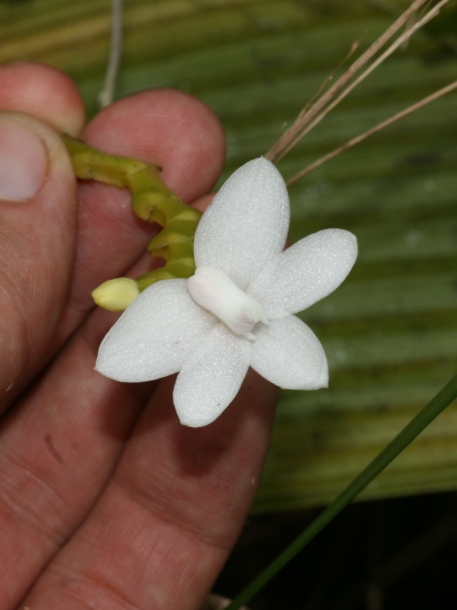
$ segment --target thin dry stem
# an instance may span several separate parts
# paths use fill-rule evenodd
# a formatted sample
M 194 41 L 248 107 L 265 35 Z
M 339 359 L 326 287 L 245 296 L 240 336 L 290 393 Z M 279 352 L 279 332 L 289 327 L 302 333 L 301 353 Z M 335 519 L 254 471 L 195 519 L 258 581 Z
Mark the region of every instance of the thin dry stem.
M 350 67 L 310 108 L 306 107 L 302 110 L 294 123 L 279 139 L 264 156 L 274 162 L 279 161 L 288 151 L 292 149 L 305 134 L 320 120 L 320 115 L 332 101 L 343 92 L 347 84 L 381 49 L 410 19 L 428 0 L 416 0 Z M 418 29 L 437 14 L 439 10 L 449 0 L 443 0 L 422 19 L 409 30 L 399 37 L 401 45 Z M 397 48 L 398 44 L 388 54 Z M 334 102 L 332 108 L 339 102 Z M 365 77 L 371 72 L 367 71 Z M 375 66 L 379 65 L 379 60 Z M 343 94 L 340 99 L 344 98 Z
M 112 0 L 111 11 L 112 16 L 111 27 L 111 32 L 110 51 L 103 90 L 99 93 L 99 101 L 102 109 L 112 103 L 114 96 L 115 87 L 117 78 L 122 50 L 122 37 L 123 5 L 123 0 Z
M 310 123 L 306 127 L 300 134 L 300 140 L 310 131 L 336 106 L 356 87 L 368 76 L 396 50 L 407 42 L 415 32 L 421 28 L 438 14 L 443 5 L 450 0 L 442 0 L 421 19 L 412 25 L 383 52 L 363 73 L 344 90 Z
M 336 72 L 342 68 L 342 67 L 348 60 L 358 49 L 360 45 L 360 41 L 354 41 L 349 52 L 348 52 L 346 56 L 334 70 L 328 75 L 320 86 L 318 90 L 315 94 L 307 103 L 301 111 L 299 116 L 304 116 L 307 111 L 314 105 L 315 101 L 319 100 L 321 96 L 321 91 L 324 91 L 330 81 L 332 81 Z
M 441 97 L 454 90 L 457 89 L 457 81 L 454 82 L 437 91 L 380 123 L 376 126 L 368 130 L 362 134 L 350 140 L 344 144 L 325 155 L 296 174 L 287 181 L 287 185 L 291 185 L 299 179 L 308 174 L 317 168 L 338 155 L 388 126 Z
M 438 4 L 400 36 L 382 54 L 354 81 L 321 112 L 301 133 L 300 137 L 303 138 L 312 129 L 356 87 L 380 65 L 395 51 L 409 40 L 414 33 L 435 17 L 436 17 L 440 10 L 449 0 L 442 0 Z

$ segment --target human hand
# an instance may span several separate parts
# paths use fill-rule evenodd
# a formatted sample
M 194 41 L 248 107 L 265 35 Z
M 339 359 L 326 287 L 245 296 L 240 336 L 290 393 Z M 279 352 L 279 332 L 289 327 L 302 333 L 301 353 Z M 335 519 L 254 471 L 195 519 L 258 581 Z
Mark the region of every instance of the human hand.
M 134 265 L 138 276 L 149 262 L 144 250 L 155 229 L 138 220 L 130 209 L 128 192 L 96 183 L 76 184 L 67 151 L 53 129 L 65 131 L 111 153 L 135 157 L 162 165 L 162 178 L 182 199 L 203 209 L 210 199 L 205 195 L 217 178 L 224 160 L 224 138 L 219 122 L 207 107 L 185 94 L 164 90 L 142 92 L 109 106 L 84 128 L 83 103 L 73 83 L 59 72 L 41 65 L 17 64 L 0 68 L 0 110 L 30 115 L 0 114 L 0 225 L 1 287 L 0 404 L 3 413 L 0 430 L 0 588 L 1 610 L 29 607 L 34 610 L 129 609 L 198 610 L 237 538 L 254 495 L 269 436 L 276 395 L 275 389 L 251 371 L 235 401 L 215 423 L 197 430 L 179 425 L 171 400 L 172 378 L 149 384 L 118 384 L 92 371 L 99 342 L 116 318 L 115 314 L 93 308 L 90 291 L 106 279 L 122 275 Z

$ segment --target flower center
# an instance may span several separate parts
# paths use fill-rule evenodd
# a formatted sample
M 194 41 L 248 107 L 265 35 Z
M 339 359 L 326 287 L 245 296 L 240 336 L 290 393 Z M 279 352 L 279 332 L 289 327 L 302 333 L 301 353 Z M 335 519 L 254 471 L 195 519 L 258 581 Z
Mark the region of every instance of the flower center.
M 269 324 L 259 303 L 240 289 L 225 273 L 215 268 L 207 266 L 201 266 L 196 269 L 195 274 L 189 278 L 187 284 L 188 290 L 195 302 L 212 313 L 229 327 L 234 333 L 243 335 L 250 339 L 254 339 L 254 335 L 250 332 L 259 321 Z

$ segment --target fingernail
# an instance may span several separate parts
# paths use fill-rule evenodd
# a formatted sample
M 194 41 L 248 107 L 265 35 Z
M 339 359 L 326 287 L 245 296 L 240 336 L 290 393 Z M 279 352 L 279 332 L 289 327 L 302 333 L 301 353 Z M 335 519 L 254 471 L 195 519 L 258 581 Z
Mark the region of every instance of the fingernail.
M 42 187 L 47 171 L 48 159 L 46 150 L 44 145 L 35 132 L 28 126 L 17 119 L 9 117 L 0 117 L 0 200 L 23 202 L 28 200 L 36 195 Z

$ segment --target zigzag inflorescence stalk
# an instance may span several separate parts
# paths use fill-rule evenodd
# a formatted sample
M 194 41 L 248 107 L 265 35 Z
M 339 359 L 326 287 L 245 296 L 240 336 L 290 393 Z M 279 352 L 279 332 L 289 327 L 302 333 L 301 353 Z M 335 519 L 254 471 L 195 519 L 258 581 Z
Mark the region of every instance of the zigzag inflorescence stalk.
M 147 245 L 151 256 L 163 258 L 166 262 L 164 266 L 149 272 L 133 280 L 122 278 L 107 281 L 94 291 L 93 296 L 98 305 L 114 311 L 123 311 L 138 293 L 157 281 L 164 279 L 190 277 L 195 271 L 193 248 L 194 234 L 201 216 L 201 212 L 184 204 L 159 178 L 160 167 L 130 158 L 110 155 L 88 145 L 67 135 L 63 135 L 62 138 L 70 154 L 74 169 L 77 178 L 96 181 L 131 190 L 132 206 L 137 216 L 145 221 L 158 223 L 164 229 Z M 126 281 L 137 283 L 130 295 L 120 299 L 115 296 L 116 292 L 123 291 Z

